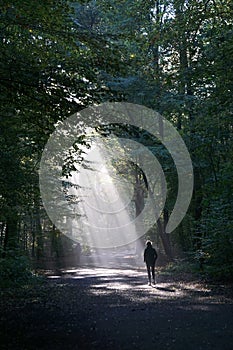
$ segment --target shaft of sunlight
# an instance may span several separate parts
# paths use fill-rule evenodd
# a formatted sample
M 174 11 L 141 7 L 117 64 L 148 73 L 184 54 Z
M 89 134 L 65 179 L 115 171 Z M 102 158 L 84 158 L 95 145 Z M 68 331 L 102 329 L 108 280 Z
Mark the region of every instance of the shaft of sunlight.
M 139 224 L 135 225 L 135 205 L 133 199 L 134 188 L 132 184 L 120 176 L 112 164 L 112 154 L 110 154 L 102 140 L 97 140 L 87 153 L 86 161 L 88 161 L 88 166 L 83 167 L 77 166 L 78 171 L 71 173 L 70 182 L 79 186 L 74 186 L 69 189 L 69 195 L 78 199 L 72 206 L 73 212 L 75 213 L 74 217 L 70 222 L 70 233 L 72 238 L 83 244 L 96 248 L 109 248 L 123 246 L 129 243 L 136 241 L 139 235 L 137 230 L 141 229 Z M 115 156 L 119 159 L 119 154 Z M 120 155 L 122 157 L 122 150 Z

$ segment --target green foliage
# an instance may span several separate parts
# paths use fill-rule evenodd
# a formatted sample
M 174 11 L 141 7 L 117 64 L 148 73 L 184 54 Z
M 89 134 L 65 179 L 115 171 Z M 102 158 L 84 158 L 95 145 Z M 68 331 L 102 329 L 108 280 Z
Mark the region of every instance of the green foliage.
M 168 274 L 169 275 L 177 275 L 182 274 L 184 277 L 184 274 L 193 275 L 195 274 L 200 275 L 200 270 L 197 262 L 193 261 L 189 258 L 185 258 L 187 259 L 177 259 L 174 261 L 167 264 L 160 272 L 160 274 L 164 275 Z
M 88 105 L 115 97 L 109 90 L 106 90 L 100 75 L 102 71 L 112 72 L 118 67 L 113 48 L 107 45 L 107 39 L 99 33 L 91 32 L 85 28 L 79 26 L 69 1 L 64 0 L 60 1 L 19 1 L 15 0 L 6 2 L 0 0 L 0 32 L 1 36 L 0 45 L 0 104 L 1 126 L 0 153 L 1 160 L 0 171 L 0 193 L 1 201 L 0 205 L 1 213 L 0 222 L 3 229 L 3 238 L 2 243 L 5 249 L 9 241 L 17 241 L 22 216 L 26 216 L 28 212 L 35 214 L 40 206 L 40 199 L 38 185 L 38 171 L 41 154 L 46 141 L 58 122 Z
M 233 238 L 232 234 L 233 224 L 233 202 L 230 203 L 222 198 L 212 198 L 208 206 L 204 210 L 201 222 L 202 235 L 201 244 L 205 259 L 204 260 L 204 264 L 206 271 L 216 278 L 233 279 Z
M 204 269 L 213 275 L 230 278 L 232 274 L 233 179 L 232 122 L 233 36 L 232 1 L 212 1 L 179 0 L 139 1 L 133 2 L 128 0 L 80 1 L 76 2 L 47 0 L 14 1 L 0 1 L 0 100 L 1 128 L 0 151 L 0 179 L 2 247 L 13 241 L 17 245 L 22 217 L 40 211 L 40 197 L 38 187 L 38 165 L 44 145 L 58 122 L 86 106 L 99 102 L 122 100 L 145 105 L 161 113 L 177 127 L 189 150 L 193 161 L 195 179 L 193 199 L 187 217 L 177 230 L 174 240 L 186 251 L 191 249 L 198 261 L 200 250 L 205 256 Z M 165 208 L 171 213 L 177 194 L 177 174 L 173 163 L 167 151 L 154 139 L 145 133 L 143 143 L 159 160 L 165 172 L 169 194 Z M 27 276 L 27 264 L 23 257 L 19 255 L 3 258 L 1 273 L 16 281 L 22 269 Z M 85 135 L 74 144 L 73 150 L 64 167 L 64 175 L 73 169 L 73 156 L 79 152 L 79 145 L 86 142 Z M 138 140 L 138 135 L 130 131 L 126 136 Z M 79 157 L 81 163 L 83 158 L 80 152 Z
M 0 287 L 13 287 L 22 286 L 26 284 L 32 283 L 35 279 L 35 277 L 32 273 L 29 260 L 26 255 L 19 252 L 20 251 L 12 250 L 13 251 L 8 250 L 4 258 L 0 258 Z

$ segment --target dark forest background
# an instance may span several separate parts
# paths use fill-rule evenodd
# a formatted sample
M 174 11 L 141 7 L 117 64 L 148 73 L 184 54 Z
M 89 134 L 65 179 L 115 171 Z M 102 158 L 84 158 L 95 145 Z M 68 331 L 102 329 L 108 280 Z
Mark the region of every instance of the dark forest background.
M 125 101 L 143 105 L 160 113 L 172 123 L 184 140 L 191 156 L 194 170 L 194 192 L 188 212 L 182 222 L 171 235 L 166 234 L 164 228 L 173 207 L 177 192 L 174 188 L 175 167 L 160 144 L 155 139 L 152 149 L 163 165 L 167 182 L 169 196 L 157 226 L 151 229 L 147 234 L 156 244 L 167 261 L 185 259 L 204 272 L 216 278 L 232 279 L 233 273 L 233 102 L 233 4 L 231 0 L 160 0 L 154 1 L 140 0 L 136 1 L 124 0 L 81 1 L 77 2 L 49 0 L 0 1 L 0 171 L 0 275 L 2 281 L 22 282 L 41 261 L 52 261 L 66 257 L 68 264 L 78 263 L 77 246 L 57 230 L 49 220 L 41 202 L 38 175 L 40 160 L 43 149 L 56 124 L 80 110 L 91 105 L 109 101 Z M 140 181 L 140 170 L 137 176 Z

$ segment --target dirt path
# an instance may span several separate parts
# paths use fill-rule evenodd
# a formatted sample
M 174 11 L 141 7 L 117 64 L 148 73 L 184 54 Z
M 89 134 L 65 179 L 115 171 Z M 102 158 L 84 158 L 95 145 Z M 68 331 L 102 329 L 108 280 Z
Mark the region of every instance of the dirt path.
M 177 277 L 166 275 L 158 275 L 156 287 L 147 286 L 144 270 L 89 268 L 80 269 L 67 271 L 61 276 L 52 275 L 48 277 L 48 282 L 36 288 L 26 289 L 15 294 L 9 292 L 1 296 L 0 349 L 9 350 L 31 350 L 44 349 L 48 350 L 91 349 L 129 350 L 138 349 L 142 350 L 153 349 L 180 350 L 184 349 L 193 350 L 233 350 L 233 301 L 230 287 L 220 286 L 216 287 L 206 285 L 187 276 L 182 276 L 182 281 Z

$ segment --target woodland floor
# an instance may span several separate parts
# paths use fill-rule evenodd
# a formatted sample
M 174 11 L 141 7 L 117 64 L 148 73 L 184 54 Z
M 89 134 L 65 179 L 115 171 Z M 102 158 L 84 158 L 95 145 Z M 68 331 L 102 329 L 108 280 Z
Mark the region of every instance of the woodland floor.
M 39 349 L 58 350 L 80 349 L 85 350 L 93 349 L 130 350 L 136 349 L 145 350 L 150 349 L 183 350 L 233 350 L 233 310 L 232 285 L 210 285 L 189 274 L 175 275 L 158 272 L 157 277 L 157 284 L 153 287 L 147 285 L 145 270 L 141 268 L 135 269 L 119 269 L 81 267 L 64 271 L 60 274 L 48 273 L 46 281 L 39 286 L 1 292 L 0 311 L 0 349 L 9 350 L 35 350 Z

